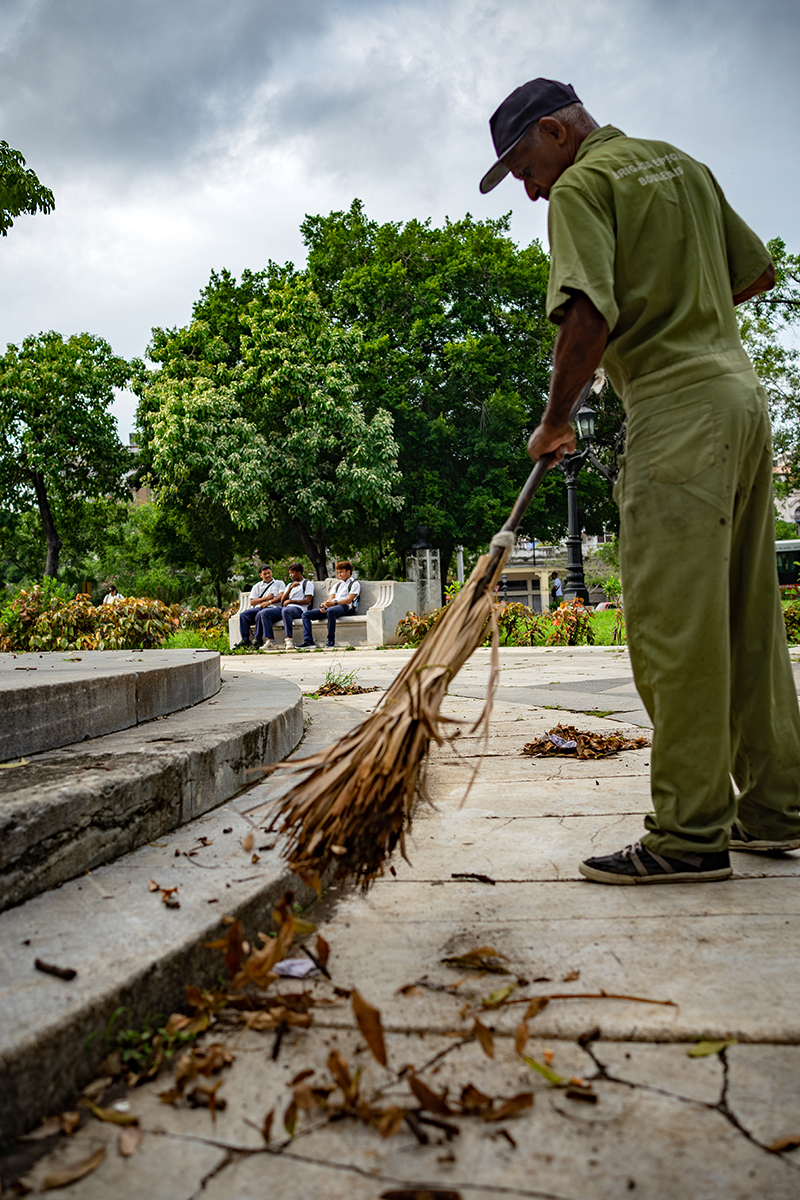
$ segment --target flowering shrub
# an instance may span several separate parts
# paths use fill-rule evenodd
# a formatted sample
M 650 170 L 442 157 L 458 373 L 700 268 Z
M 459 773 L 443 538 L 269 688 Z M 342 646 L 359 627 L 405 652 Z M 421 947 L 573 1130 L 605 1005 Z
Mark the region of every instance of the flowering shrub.
M 421 615 L 408 611 L 398 624 L 395 632 L 403 644 L 415 647 L 419 646 L 427 633 L 440 618 L 446 610 L 446 606 L 427 614 Z
M 65 586 L 48 577 L 42 583 L 19 592 L 0 609 L 0 651 L 4 652 L 31 649 L 30 640 L 37 620 L 47 611 L 59 608 L 70 601 L 71 595 Z
M 546 615 L 537 613 L 521 603 L 510 603 L 502 605 L 495 605 L 495 611 L 499 634 L 500 646 L 531 646 L 541 642 L 543 633 L 547 623 Z
M 577 599 L 570 603 L 565 602 L 553 613 L 538 613 L 519 603 L 498 604 L 494 606 L 501 646 L 567 645 L 594 644 L 595 638 L 592 622 L 592 611 Z M 419 645 L 428 631 L 440 618 L 446 610 L 446 606 L 422 617 L 410 612 L 399 622 L 396 632 L 403 644 L 415 647 Z M 488 627 L 484 646 L 490 645 L 491 637 Z
M 783 606 L 783 615 L 786 631 L 787 639 L 790 644 L 796 644 L 800 643 L 800 601 L 793 601 Z
M 576 597 L 571 603 L 564 601 L 550 615 L 550 628 L 547 635 L 547 645 L 571 646 L 585 644 L 594 644 L 595 638 L 591 620 L 592 610 L 585 607 L 580 598 Z
M 112 604 L 95 607 L 88 595 L 67 596 L 59 585 L 54 585 L 48 583 L 20 591 L 0 612 L 0 651 L 33 651 L 131 649 L 159 647 L 179 627 L 179 617 L 159 600 L 129 598 Z

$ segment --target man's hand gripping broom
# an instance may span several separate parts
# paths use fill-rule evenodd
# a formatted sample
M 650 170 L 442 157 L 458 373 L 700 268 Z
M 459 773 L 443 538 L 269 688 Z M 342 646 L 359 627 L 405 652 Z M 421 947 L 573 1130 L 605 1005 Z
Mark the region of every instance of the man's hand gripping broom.
M 293 871 L 319 891 L 322 876 L 333 863 L 338 864 L 338 877 L 356 877 L 365 891 L 398 843 L 405 857 L 405 830 L 410 827 L 415 796 L 425 796 L 425 770 L 429 743 L 449 740 L 439 710 L 451 681 L 486 636 L 487 622 L 493 625 L 491 672 L 485 707 L 474 728 L 487 730 L 499 669 L 498 639 L 493 614 L 493 596 L 514 543 L 514 533 L 555 455 L 547 454 L 536 463 L 503 528 L 492 540 L 488 554 L 481 556 L 467 581 L 388 689 L 376 710 L 339 742 L 307 758 L 274 766 L 307 773 L 280 801 L 271 825 L 287 837 L 283 853 Z M 571 421 L 590 393 L 601 390 L 605 376 L 600 371 L 581 392 L 570 414 Z

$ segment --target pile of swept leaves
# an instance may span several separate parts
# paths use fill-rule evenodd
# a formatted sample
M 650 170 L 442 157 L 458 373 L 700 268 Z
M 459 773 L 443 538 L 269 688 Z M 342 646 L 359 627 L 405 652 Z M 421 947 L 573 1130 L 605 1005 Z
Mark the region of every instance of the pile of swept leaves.
M 643 736 L 629 738 L 619 730 L 607 734 L 580 730 L 573 726 L 563 726 L 559 724 L 543 736 L 528 743 L 523 748 L 521 753 L 533 757 L 571 757 L 581 759 L 597 759 L 612 756 L 620 751 L 644 748 L 650 745 L 649 739 Z M 565 749 L 551 739 L 551 735 L 565 742 L 576 742 L 575 748 Z
M 313 696 L 319 698 L 334 696 L 364 694 L 383 690 L 379 686 L 365 687 L 356 684 L 350 685 L 343 685 L 335 683 L 324 683 Z

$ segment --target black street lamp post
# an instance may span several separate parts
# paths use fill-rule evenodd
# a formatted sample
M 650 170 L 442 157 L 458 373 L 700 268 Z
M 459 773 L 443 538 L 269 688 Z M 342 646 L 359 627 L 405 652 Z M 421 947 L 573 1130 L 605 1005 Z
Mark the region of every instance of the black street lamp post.
M 583 565 L 581 528 L 578 510 L 577 483 L 578 474 L 587 460 L 609 480 L 612 474 L 595 456 L 591 446 L 595 433 L 595 411 L 585 403 L 577 414 L 575 420 L 579 437 L 584 443 L 584 450 L 565 455 L 560 465 L 565 473 L 568 501 L 567 572 L 564 589 L 564 599 L 568 601 L 578 597 L 587 605 L 589 597 L 585 582 Z

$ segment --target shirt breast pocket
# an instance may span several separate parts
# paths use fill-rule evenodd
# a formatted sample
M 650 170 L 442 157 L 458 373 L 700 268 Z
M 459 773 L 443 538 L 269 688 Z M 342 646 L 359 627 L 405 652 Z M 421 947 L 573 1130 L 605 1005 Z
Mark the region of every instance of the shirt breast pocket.
M 711 400 L 667 409 L 647 416 L 648 460 L 648 474 L 651 481 L 671 484 L 681 484 L 689 481 L 715 465 L 716 457 L 714 417 Z

